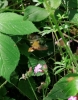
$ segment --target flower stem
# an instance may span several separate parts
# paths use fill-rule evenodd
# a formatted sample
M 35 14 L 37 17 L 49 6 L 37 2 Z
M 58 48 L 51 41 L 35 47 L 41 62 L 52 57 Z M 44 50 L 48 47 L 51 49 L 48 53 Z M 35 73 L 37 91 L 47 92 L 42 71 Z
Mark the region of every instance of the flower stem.
M 6 80 L 4 83 L 0 85 L 0 89 L 1 88 L 8 82 Z

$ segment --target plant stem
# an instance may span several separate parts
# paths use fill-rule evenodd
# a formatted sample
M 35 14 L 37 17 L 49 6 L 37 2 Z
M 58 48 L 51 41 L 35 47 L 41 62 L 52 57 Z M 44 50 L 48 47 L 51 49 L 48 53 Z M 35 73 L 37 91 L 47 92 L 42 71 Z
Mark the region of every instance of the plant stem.
M 0 9 L 0 11 L 4 12 L 5 11 L 14 11 L 19 12 L 23 12 L 23 10 L 21 10 L 11 9 L 5 8 L 7 9 Z
M 4 83 L 0 85 L 0 89 L 1 88 L 8 82 L 6 80 Z

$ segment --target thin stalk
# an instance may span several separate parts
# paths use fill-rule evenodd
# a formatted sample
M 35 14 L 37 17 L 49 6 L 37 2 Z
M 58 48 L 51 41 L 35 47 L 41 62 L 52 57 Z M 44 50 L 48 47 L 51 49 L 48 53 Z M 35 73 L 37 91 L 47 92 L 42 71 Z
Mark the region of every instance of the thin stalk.
M 0 89 L 1 88 L 8 82 L 6 81 L 0 85 Z
M 8 7 L 4 9 L 0 9 L 0 11 L 3 11 L 1 12 L 6 11 L 14 11 L 19 12 L 23 12 L 25 10 L 22 10 L 10 9 Z
M 42 89 L 43 91 L 43 100 L 45 96 L 44 92 L 44 89 Z
M 22 7 L 22 11 L 23 9 L 24 11 L 23 0 L 21 0 Z

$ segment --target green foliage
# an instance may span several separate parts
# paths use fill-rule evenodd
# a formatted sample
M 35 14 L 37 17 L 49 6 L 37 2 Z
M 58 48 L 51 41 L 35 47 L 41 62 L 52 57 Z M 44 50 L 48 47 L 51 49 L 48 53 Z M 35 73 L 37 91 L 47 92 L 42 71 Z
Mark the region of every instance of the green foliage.
M 30 53 L 28 51 L 29 46 L 25 43 L 23 44 L 19 44 L 19 46 L 18 46 L 21 54 L 26 56 L 29 57 Z
M 56 9 L 60 6 L 61 2 L 61 0 L 57 1 L 59 0 L 49 0 L 50 2 L 50 6 L 52 9 Z
M 50 100 L 55 99 L 59 99 L 59 98 L 64 100 L 65 99 L 66 99 L 71 96 L 76 95 L 78 92 L 77 84 L 78 80 L 78 74 L 69 74 L 59 80 L 54 86 L 52 90 L 51 90 L 47 96 L 48 97 L 46 97 L 42 100 Z
M 0 90 L 0 99 L 7 94 L 7 91 L 5 87 L 2 87 Z
M 34 79 L 29 79 L 25 80 L 21 80 L 18 84 L 18 89 L 19 87 L 20 91 L 23 91 L 21 92 L 31 100 L 35 100 L 35 97 L 33 91 L 37 90 L 36 89 L 36 85 L 34 81 L 32 80 Z M 29 84 L 30 81 L 31 84 Z M 28 80 L 29 80 L 29 81 L 28 82 Z
M 16 35 L 23 35 L 30 34 L 34 32 L 38 32 L 39 30 L 35 27 L 33 23 L 27 20 L 28 21 L 23 21 L 23 16 L 19 15 L 15 13 L 12 13 L 9 12 L 5 13 L 1 13 L 0 16 L 0 32 L 7 34 Z M 8 18 L 9 15 L 9 20 Z
M 8 1 L 6 0 L 1 0 L 3 1 L 0 0 L 0 8 L 4 8 L 8 5 Z
M 62 57 L 62 60 L 59 62 L 55 62 L 55 66 L 53 70 L 55 74 L 58 74 L 65 70 L 72 68 L 71 62 L 69 58 L 68 60 L 68 57 Z
M 35 22 L 41 21 L 48 17 L 49 15 L 49 14 L 44 8 L 33 6 L 28 6 L 25 10 L 24 16 L 24 20 L 29 20 Z
M 69 18 L 71 22 L 77 25 L 78 25 L 77 22 L 78 24 L 77 16 L 78 18 L 78 12 L 77 14 L 78 10 L 74 8 L 77 8 L 78 7 L 77 3 L 78 5 L 78 0 L 74 1 L 75 0 L 71 0 L 73 1 L 68 3 L 70 5 L 68 6 L 74 9 L 75 10 L 70 9 L 68 10 L 70 11 Z
M 78 14 L 77 10 L 78 6 L 78 0 L 25 0 L 0 0 L 0 100 L 53 100 L 62 100 L 67 99 L 71 96 L 74 96 L 78 94 L 78 89 L 77 85 L 78 81 L 78 39 L 78 30 L 77 26 L 78 22 L 77 18 Z M 34 69 L 38 66 L 40 68 L 37 68 L 37 74 Z M 59 46 L 57 45 L 60 44 Z M 71 48 L 73 47 L 74 49 Z
M 15 43 L 10 37 L 0 33 L 0 76 L 3 76 L 6 80 L 11 81 L 9 80 L 10 78 L 11 73 L 15 70 L 15 69 L 18 63 L 20 55 L 19 51 Z
M 77 12 L 71 20 L 71 22 L 77 25 L 78 25 L 78 14 Z M 72 13 L 73 13 L 73 12 L 72 11 Z M 71 17 L 70 16 L 70 18 L 71 18 Z

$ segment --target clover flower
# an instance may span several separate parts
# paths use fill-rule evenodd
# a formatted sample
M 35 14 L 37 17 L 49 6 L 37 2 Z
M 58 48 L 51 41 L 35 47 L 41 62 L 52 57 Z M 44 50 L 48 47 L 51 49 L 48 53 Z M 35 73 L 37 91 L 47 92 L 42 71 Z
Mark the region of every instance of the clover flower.
M 77 96 L 72 96 L 67 99 L 69 100 L 77 100 Z
M 42 66 L 43 65 L 39 64 L 34 68 L 34 73 L 42 72 L 42 68 L 41 70 Z

